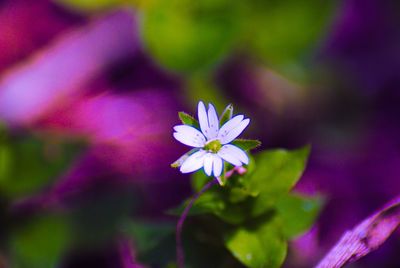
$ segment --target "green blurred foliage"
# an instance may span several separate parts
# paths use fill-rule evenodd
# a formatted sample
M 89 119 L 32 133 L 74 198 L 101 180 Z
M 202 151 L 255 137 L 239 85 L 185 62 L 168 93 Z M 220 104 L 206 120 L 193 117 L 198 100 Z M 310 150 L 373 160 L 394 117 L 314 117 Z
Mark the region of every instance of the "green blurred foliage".
M 145 10 L 142 28 L 144 41 L 152 55 L 164 65 L 169 68 L 183 72 L 191 72 L 199 70 L 209 69 L 215 65 L 221 58 L 229 53 L 233 46 L 239 31 L 239 27 L 237 18 L 240 14 L 239 6 L 234 4 L 228 0 L 201 0 L 197 1 L 183 0 L 179 0 L 163 1 L 155 1 L 150 8 Z
M 208 99 L 218 103 L 218 97 L 212 96 L 217 92 L 213 83 L 206 74 L 213 73 L 220 64 L 227 58 L 238 54 L 253 58 L 257 64 L 261 63 L 292 80 L 305 83 L 311 79 L 313 57 L 317 52 L 335 12 L 335 1 L 311 0 L 307 1 L 285 0 L 258 0 L 240 1 L 218 0 L 200 0 L 196 1 L 184 0 L 95 0 L 91 1 L 69 0 L 54 0 L 64 5 L 80 11 L 88 12 L 114 8 L 128 4 L 140 12 L 141 24 L 141 32 L 143 41 L 148 52 L 163 66 L 171 70 L 184 74 L 189 82 L 187 86 L 191 97 L 195 99 Z M 215 92 L 210 97 L 208 91 Z M 199 83 L 204 90 L 199 90 Z M 194 82 L 192 76 L 197 76 Z M 199 72 L 204 74 L 198 77 Z
M 324 29 L 326 29 L 333 13 L 333 1 L 311 0 L 307 1 L 287 0 L 283 1 L 275 0 L 269 0 L 265 1 L 257 0 L 250 0 L 246 6 L 245 4 L 246 12 L 242 18 L 245 25 L 244 29 L 243 38 L 244 44 L 249 52 L 271 66 L 275 70 L 289 77 L 298 80 L 303 80 L 308 74 L 308 64 L 313 53 L 318 48 L 320 40 L 324 37 Z
M 17 230 L 11 238 L 11 247 L 12 265 L 16 268 L 51 268 L 56 267 L 63 252 L 68 248 L 70 241 L 70 230 L 66 221 L 63 217 L 57 216 L 42 216 L 31 219 L 27 222 L 24 223 L 24 226 Z
M 143 34 L 144 40 L 151 54 L 165 66 L 171 69 L 189 73 L 200 70 L 211 70 L 226 56 L 237 51 L 254 56 L 278 71 L 296 79 L 302 79 L 307 73 L 307 59 L 318 46 L 318 40 L 323 37 L 323 31 L 327 26 L 333 12 L 333 6 L 332 1 L 311 0 L 306 2 L 302 2 L 294 0 L 279 1 L 275 0 L 261 1 L 257 0 L 247 1 L 229 1 L 223 0 L 213 1 L 209 0 L 193 1 L 184 0 L 166 1 L 159 0 L 144 11 Z
M 120 0 L 53 0 L 56 2 L 73 9 L 77 11 L 90 12 L 96 12 L 109 9 L 112 8 L 122 5 L 130 3 L 134 1 Z
M 0 192 L 7 197 L 13 198 L 23 196 L 34 193 L 47 186 L 63 172 L 67 169 L 71 162 L 77 155 L 82 147 L 82 143 L 68 142 L 46 142 L 32 136 L 8 136 L 3 132 L 0 142 Z

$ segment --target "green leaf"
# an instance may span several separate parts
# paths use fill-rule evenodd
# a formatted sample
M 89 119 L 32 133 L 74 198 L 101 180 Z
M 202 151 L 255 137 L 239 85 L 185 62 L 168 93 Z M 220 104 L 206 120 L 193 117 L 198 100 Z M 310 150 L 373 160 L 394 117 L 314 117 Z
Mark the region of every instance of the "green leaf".
M 254 149 L 260 146 L 261 144 L 261 142 L 257 140 L 243 139 L 237 139 L 233 141 L 232 144 L 237 146 L 246 151 Z
M 37 218 L 30 222 L 25 222 L 23 228 L 17 231 L 15 235 L 11 237 L 11 248 L 14 266 L 20 268 L 48 268 L 57 267 L 60 262 L 60 258 L 62 254 L 68 247 L 70 240 L 70 231 L 64 219 L 60 217 L 50 216 L 39 218 Z
M 276 204 L 276 208 L 279 216 L 282 222 L 282 226 L 284 235 L 288 238 L 292 238 L 301 234 L 306 231 L 311 227 L 315 220 L 321 208 L 324 200 L 320 197 L 308 197 L 297 194 L 292 194 L 290 195 L 286 195 L 279 199 Z
M 287 243 L 281 234 L 278 222 L 274 220 L 265 223 L 260 226 L 253 228 L 240 228 L 227 237 L 225 241 L 226 246 L 231 253 L 241 262 L 248 267 L 255 268 L 269 267 L 270 268 L 280 267 L 286 257 L 287 247 Z
M 253 214 L 258 215 L 264 211 L 269 209 L 282 195 L 288 193 L 300 178 L 305 168 L 307 159 L 309 154 L 309 146 L 296 150 L 290 151 L 281 149 L 265 151 L 258 154 L 255 157 L 256 166 L 253 172 L 243 179 L 243 182 L 248 190 L 258 196 L 255 201 Z
M 176 168 L 180 167 L 187 158 L 192 154 L 199 150 L 198 148 L 195 148 L 191 150 L 187 153 L 186 153 L 183 155 L 173 163 L 171 165 L 172 168 Z
M 200 127 L 198 122 L 195 118 L 188 114 L 184 112 L 180 112 L 178 113 L 180 120 L 181 120 L 183 124 L 191 126 L 195 128 L 199 129 L 199 126 Z
M 224 125 L 224 124 L 232 118 L 233 112 L 233 105 L 231 104 L 229 104 L 224 110 L 220 117 L 219 122 L 220 120 L 220 126 Z

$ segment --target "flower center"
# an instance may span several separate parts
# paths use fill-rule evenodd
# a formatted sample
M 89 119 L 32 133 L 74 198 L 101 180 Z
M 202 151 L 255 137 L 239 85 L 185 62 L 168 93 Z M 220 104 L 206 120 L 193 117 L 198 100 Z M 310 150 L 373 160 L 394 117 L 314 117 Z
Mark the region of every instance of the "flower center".
M 216 140 L 209 141 L 209 142 L 205 144 L 204 149 L 211 152 L 216 153 L 220 150 L 222 146 L 220 141 L 216 139 Z

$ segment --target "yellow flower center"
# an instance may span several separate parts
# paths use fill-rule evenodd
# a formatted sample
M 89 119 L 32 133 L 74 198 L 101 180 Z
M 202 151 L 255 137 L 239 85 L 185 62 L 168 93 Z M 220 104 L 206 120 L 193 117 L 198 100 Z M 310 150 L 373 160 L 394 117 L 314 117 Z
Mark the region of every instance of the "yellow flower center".
M 221 149 L 222 145 L 220 141 L 218 140 L 211 140 L 213 141 L 209 141 L 204 147 L 204 149 L 213 153 L 216 153 Z

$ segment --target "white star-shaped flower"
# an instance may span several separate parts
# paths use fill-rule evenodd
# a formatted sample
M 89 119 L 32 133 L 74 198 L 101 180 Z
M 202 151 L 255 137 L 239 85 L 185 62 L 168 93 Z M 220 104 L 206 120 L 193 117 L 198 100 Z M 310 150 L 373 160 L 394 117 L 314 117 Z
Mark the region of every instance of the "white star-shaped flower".
M 173 135 L 177 140 L 186 145 L 196 148 L 194 153 L 185 159 L 180 167 L 180 171 L 183 173 L 193 172 L 202 168 L 208 176 L 212 175 L 218 178 L 222 174 L 224 162 L 225 161 L 237 167 L 248 164 L 249 158 L 243 150 L 236 146 L 229 143 L 236 139 L 250 123 L 250 119 L 244 119 L 244 115 L 238 115 L 232 118 L 220 127 L 220 123 L 214 106 L 209 104 L 208 113 L 204 104 L 201 100 L 198 104 L 198 117 L 200 130 L 188 125 L 181 125 L 175 126 Z

